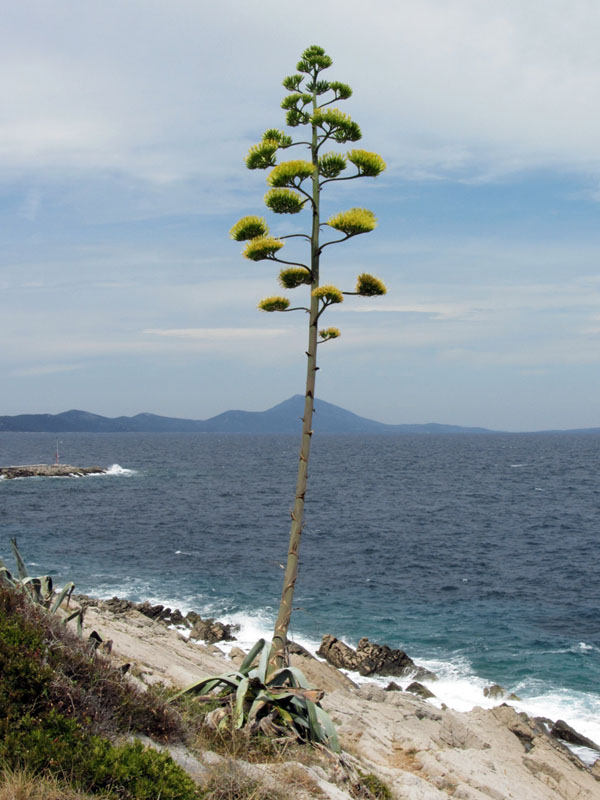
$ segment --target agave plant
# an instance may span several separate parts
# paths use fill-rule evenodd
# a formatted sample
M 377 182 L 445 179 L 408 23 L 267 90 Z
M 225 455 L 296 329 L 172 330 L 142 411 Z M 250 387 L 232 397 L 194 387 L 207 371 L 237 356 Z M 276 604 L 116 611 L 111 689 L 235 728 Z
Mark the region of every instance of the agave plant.
M 56 613 L 65 599 L 71 597 L 75 585 L 71 582 L 67 583 L 57 594 L 54 589 L 52 577 L 48 575 L 33 577 L 29 575 L 23 558 L 18 548 L 16 538 L 11 538 L 10 541 L 17 569 L 17 576 L 13 575 L 0 558 L 0 584 L 12 589 L 24 592 L 27 597 L 34 603 L 41 605 L 52 613 Z M 79 635 L 82 636 L 82 624 L 83 614 L 82 609 L 78 609 L 63 619 L 65 623 L 77 618 L 77 627 Z
M 235 728 L 239 729 L 244 727 L 251 732 L 261 732 L 266 735 L 283 738 L 292 738 L 324 745 L 334 752 L 340 752 L 340 746 L 332 721 L 319 704 L 325 692 L 310 687 L 300 669 L 289 666 L 273 670 L 269 664 L 270 645 L 261 638 L 248 653 L 238 670 L 216 676 L 207 677 L 190 685 L 174 696 L 173 700 L 184 695 L 197 695 L 209 699 L 218 699 L 221 705 L 230 708 L 220 707 L 209 713 L 209 722 L 214 726 L 224 730 L 232 721 Z

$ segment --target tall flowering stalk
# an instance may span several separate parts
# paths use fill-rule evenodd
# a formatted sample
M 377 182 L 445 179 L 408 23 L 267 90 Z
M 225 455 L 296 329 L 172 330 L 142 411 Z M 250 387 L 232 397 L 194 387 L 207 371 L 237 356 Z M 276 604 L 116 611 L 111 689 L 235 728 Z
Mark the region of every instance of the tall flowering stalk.
M 286 645 L 298 568 L 298 557 L 302 530 L 313 417 L 318 346 L 341 336 L 339 329 L 334 327 L 319 328 L 321 318 L 328 307 L 342 302 L 345 295 L 375 296 L 386 294 L 386 288 L 382 281 L 367 273 L 359 274 L 354 291 L 343 291 L 332 284 L 320 284 L 320 259 L 325 248 L 373 230 L 377 223 L 374 213 L 364 208 L 354 208 L 334 214 L 321 223 L 320 206 L 321 192 L 325 184 L 365 177 L 375 177 L 385 169 L 385 163 L 379 155 L 360 149 L 352 149 L 345 153 L 322 150 L 327 143 L 340 145 L 361 140 L 361 132 L 357 123 L 332 104 L 349 99 L 353 90 L 346 84 L 321 78 L 321 73 L 332 65 L 332 60 L 321 47 L 311 46 L 304 51 L 296 68 L 298 73 L 284 78 L 283 85 L 288 92 L 281 105 L 286 112 L 286 122 L 289 127 L 306 129 L 306 140 L 297 141 L 279 129 L 267 129 L 259 143 L 251 147 L 245 160 L 248 169 L 271 169 L 266 180 L 270 188 L 264 198 L 265 205 L 276 214 L 296 214 L 307 210 L 311 217 L 310 232 L 273 237 L 264 218 L 256 216 L 243 217 L 232 227 L 230 234 L 235 241 L 247 241 L 243 253 L 251 261 L 268 260 L 284 265 L 279 274 L 279 284 L 289 291 L 302 286 L 310 287 L 309 305 L 291 308 L 288 297 L 273 296 L 263 299 L 257 307 L 267 312 L 305 311 L 308 315 L 308 335 L 306 383 L 300 454 L 287 560 L 280 605 L 269 657 L 270 671 L 280 668 L 287 662 Z M 308 252 L 304 261 L 291 261 L 280 257 L 285 239 L 298 238 L 306 243 Z M 308 158 L 277 162 L 278 152 L 296 146 L 305 147 Z M 320 237 L 323 227 L 342 233 L 341 237 L 322 242 Z

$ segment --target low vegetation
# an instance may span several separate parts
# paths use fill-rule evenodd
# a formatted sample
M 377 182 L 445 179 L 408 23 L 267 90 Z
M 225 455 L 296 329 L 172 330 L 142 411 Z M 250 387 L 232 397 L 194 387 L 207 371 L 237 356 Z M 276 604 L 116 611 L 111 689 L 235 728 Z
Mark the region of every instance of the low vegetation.
M 141 733 L 160 741 L 183 739 L 184 732 L 179 715 L 151 692 L 139 692 L 109 661 L 96 654 L 89 645 L 81 641 L 45 610 L 32 602 L 25 592 L 0 587 L 0 760 L 5 770 L 2 792 L 11 781 L 46 780 L 67 779 L 72 790 L 124 800 L 155 798 L 185 800 L 203 797 L 195 783 L 164 753 L 143 746 L 139 741 L 122 741 L 132 733 Z M 47 783 L 41 781 L 39 792 L 52 796 Z M 7 777 L 6 770 L 12 770 L 12 778 Z

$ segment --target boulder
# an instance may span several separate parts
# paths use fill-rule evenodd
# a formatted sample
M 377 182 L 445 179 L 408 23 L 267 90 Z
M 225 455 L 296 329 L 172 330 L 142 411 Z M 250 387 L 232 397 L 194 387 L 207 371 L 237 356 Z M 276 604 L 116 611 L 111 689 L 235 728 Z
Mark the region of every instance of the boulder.
M 210 644 L 223 641 L 235 641 L 236 639 L 232 632 L 233 626 L 209 618 L 205 620 L 198 620 L 190 632 L 190 638 L 198 640 L 203 640 Z
M 317 655 L 325 659 L 335 667 L 359 672 L 362 676 L 381 675 L 395 677 L 404 677 L 409 675 L 419 680 L 435 680 L 436 676 L 430 671 L 418 666 L 404 651 L 392 649 L 386 645 L 372 643 L 365 637 L 360 639 L 356 651 L 330 634 L 324 636 Z
M 430 691 L 427 687 L 416 681 L 413 681 L 406 689 L 406 691 L 426 699 L 434 698 L 435 694 Z
M 323 658 L 333 666 L 339 669 L 346 669 L 354 671 L 358 670 L 358 666 L 357 653 L 350 647 L 333 636 L 326 633 L 323 637 L 321 645 L 317 651 L 317 655 Z
M 395 691 L 403 691 L 401 686 L 394 682 L 395 681 L 390 681 L 386 687 L 384 687 L 384 691 L 388 692 Z
M 103 602 L 103 606 L 113 614 L 118 614 L 125 613 L 135 608 L 135 604 L 123 598 L 114 597 Z
M 563 720 L 557 720 L 550 731 L 551 735 L 558 739 L 573 745 L 586 747 L 600 752 L 600 746 L 593 741 L 580 734 Z

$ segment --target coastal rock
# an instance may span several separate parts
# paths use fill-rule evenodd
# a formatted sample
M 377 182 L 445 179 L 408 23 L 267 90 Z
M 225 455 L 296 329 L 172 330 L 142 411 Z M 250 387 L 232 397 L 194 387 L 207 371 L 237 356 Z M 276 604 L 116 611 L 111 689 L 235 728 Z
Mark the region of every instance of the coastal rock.
M 65 464 L 38 464 L 36 465 L 23 465 L 16 466 L 0 467 L 0 476 L 9 479 L 32 477 L 82 477 L 86 475 L 106 473 L 106 469 L 98 466 L 86 467 L 81 467 Z
M 401 677 L 417 671 L 417 666 L 403 650 L 393 650 L 386 645 L 373 644 L 365 637 L 359 640 L 356 652 L 359 674 L 366 676 L 375 674 Z
M 580 734 L 563 720 L 557 720 L 552 727 L 549 734 L 558 739 L 573 745 L 585 747 L 600 752 L 600 746 L 590 739 Z
M 103 602 L 103 607 L 114 614 L 122 614 L 136 608 L 136 604 L 123 598 L 114 597 Z
M 416 681 L 414 681 L 407 687 L 405 691 L 416 695 L 426 699 L 434 698 L 436 695 L 420 683 Z
M 520 701 L 520 698 L 516 694 L 508 692 L 505 688 L 498 684 L 493 684 L 483 689 L 484 696 L 493 699 L 506 699 L 512 701 Z
M 386 687 L 384 687 L 384 691 L 388 692 L 393 691 L 403 691 L 401 686 L 399 685 L 393 681 L 390 681 Z
M 418 666 L 403 650 L 393 650 L 388 646 L 370 642 L 366 636 L 360 639 L 356 651 L 330 634 L 326 634 L 323 639 L 317 655 L 325 659 L 335 667 L 359 672 L 363 677 L 377 674 L 392 677 L 404 677 L 409 675 L 419 680 L 435 680 L 436 676 L 428 670 Z
M 323 637 L 321 645 L 316 654 L 324 659 L 333 666 L 339 669 L 346 669 L 354 671 L 358 671 L 358 661 L 356 652 L 350 647 L 333 636 L 326 633 Z
M 232 632 L 233 626 L 209 618 L 205 620 L 198 620 L 190 632 L 190 638 L 204 641 L 210 644 L 222 641 L 235 641 L 236 639 Z

